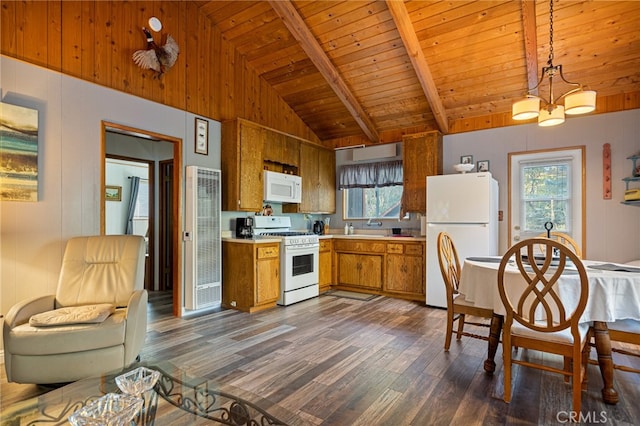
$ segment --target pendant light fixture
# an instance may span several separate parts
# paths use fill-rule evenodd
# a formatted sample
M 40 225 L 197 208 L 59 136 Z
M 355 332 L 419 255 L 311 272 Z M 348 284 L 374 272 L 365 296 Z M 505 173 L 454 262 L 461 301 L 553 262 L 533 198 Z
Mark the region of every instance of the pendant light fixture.
M 567 81 L 562 73 L 562 65 L 554 65 L 553 34 L 553 0 L 550 0 L 550 9 L 549 54 L 547 65 L 542 68 L 542 75 L 537 85 L 527 91 L 524 99 L 515 102 L 512 106 L 512 119 L 517 120 L 526 120 L 538 117 L 538 125 L 543 126 L 553 126 L 565 122 L 565 114 L 573 115 L 589 113 L 595 110 L 596 91 L 585 90 L 581 84 Z M 554 96 L 554 77 L 559 77 L 561 81 L 573 88 L 558 97 Z M 547 77 L 549 83 L 549 99 L 542 98 L 534 93 Z M 564 106 L 558 102 L 564 98 Z

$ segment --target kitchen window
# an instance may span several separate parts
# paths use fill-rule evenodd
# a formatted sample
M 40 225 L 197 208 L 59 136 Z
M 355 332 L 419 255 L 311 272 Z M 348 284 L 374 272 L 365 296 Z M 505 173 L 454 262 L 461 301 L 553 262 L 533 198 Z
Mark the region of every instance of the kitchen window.
M 346 165 L 341 167 L 339 177 L 339 187 L 343 192 L 343 218 L 348 219 L 395 219 L 399 218 L 403 188 L 402 161 L 387 161 L 372 163 Z
M 390 186 L 392 187 L 372 188 L 356 188 L 344 190 L 343 200 L 344 216 L 347 219 L 367 219 L 371 218 L 378 219 L 383 219 L 398 218 L 400 211 L 400 204 L 403 190 L 403 186 Z

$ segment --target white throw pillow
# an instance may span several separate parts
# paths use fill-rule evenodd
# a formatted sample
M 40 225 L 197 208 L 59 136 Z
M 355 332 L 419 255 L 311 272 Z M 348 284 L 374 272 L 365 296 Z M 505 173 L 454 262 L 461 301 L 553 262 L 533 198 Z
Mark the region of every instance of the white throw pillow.
M 98 304 L 92 305 L 66 307 L 41 313 L 32 316 L 29 321 L 30 325 L 36 327 L 42 327 L 74 324 L 97 323 L 101 323 L 113 313 L 115 312 L 115 305 L 111 304 Z

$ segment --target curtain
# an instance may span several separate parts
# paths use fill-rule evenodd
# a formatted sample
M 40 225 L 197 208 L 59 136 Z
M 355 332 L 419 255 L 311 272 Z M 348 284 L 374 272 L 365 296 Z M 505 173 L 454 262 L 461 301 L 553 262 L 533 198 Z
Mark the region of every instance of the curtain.
M 388 186 L 403 185 L 403 169 L 401 160 L 392 161 L 349 165 L 343 165 L 340 170 L 339 175 L 339 189 L 362 188 L 384 187 Z
M 128 206 L 127 219 L 126 234 L 133 234 L 133 219 L 138 196 L 140 181 L 140 177 L 131 176 L 131 192 Z

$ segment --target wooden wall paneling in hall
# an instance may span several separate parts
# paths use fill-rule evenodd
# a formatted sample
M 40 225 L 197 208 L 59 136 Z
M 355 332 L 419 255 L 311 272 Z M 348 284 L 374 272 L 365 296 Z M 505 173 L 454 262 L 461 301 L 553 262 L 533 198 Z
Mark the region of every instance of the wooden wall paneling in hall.
M 241 117 L 319 144 L 318 138 L 264 80 L 249 66 L 244 56 L 240 55 L 228 41 L 223 40 L 220 32 L 193 2 L 159 1 L 59 1 L 17 2 L 3 0 L 0 9 L 0 52 L 8 56 L 137 96 L 220 121 Z M 164 24 L 160 34 L 153 33 L 157 43 L 163 44 L 170 33 L 180 47 L 180 55 L 175 65 L 160 79 L 154 78 L 153 72 L 140 69 L 131 58 L 133 51 L 147 47 L 141 28 L 151 16 L 157 16 Z

